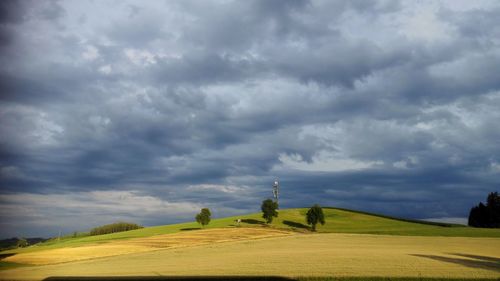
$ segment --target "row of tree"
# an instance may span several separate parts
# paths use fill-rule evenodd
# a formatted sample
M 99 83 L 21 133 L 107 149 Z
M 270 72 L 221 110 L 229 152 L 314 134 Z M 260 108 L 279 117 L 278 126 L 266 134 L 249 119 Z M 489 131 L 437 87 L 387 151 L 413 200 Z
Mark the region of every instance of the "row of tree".
M 31 238 L 15 237 L 11 237 L 13 238 L 4 239 L 0 240 L 0 251 L 17 248 L 22 247 L 27 247 L 27 246 L 36 244 L 44 241 L 48 239 L 40 238 Z
M 139 225 L 138 224 L 125 222 L 119 222 L 115 223 L 96 227 L 90 230 L 90 235 L 98 235 L 112 233 L 126 231 L 142 228 L 144 227 Z
M 321 207 L 317 203 L 310 208 L 306 214 L 306 221 L 308 225 L 311 225 L 312 231 L 316 231 L 316 227 L 319 222 L 323 226 L 325 223 L 325 219 L 323 211 Z M 272 223 L 274 217 L 278 217 L 278 211 L 277 211 L 279 207 L 277 202 L 271 199 L 267 199 L 262 202 L 261 209 L 263 216 L 262 216 L 266 221 L 267 224 Z
M 306 214 L 306 220 L 307 224 L 311 225 L 312 230 L 316 232 L 316 227 L 318 223 L 324 226 L 325 222 L 325 219 L 323 211 L 321 207 L 317 204 L 316 204 L 310 208 Z M 261 209 L 263 214 L 262 216 L 265 220 L 267 224 L 272 223 L 274 217 L 278 217 L 278 203 L 271 199 L 267 199 L 262 202 Z M 211 217 L 211 213 L 208 208 L 204 208 L 195 216 L 195 220 L 203 227 L 209 224 Z
M 496 228 L 500 228 L 500 197 L 498 192 L 493 192 L 488 195 L 486 205 L 481 202 L 470 210 L 468 221 L 468 225 L 475 227 Z

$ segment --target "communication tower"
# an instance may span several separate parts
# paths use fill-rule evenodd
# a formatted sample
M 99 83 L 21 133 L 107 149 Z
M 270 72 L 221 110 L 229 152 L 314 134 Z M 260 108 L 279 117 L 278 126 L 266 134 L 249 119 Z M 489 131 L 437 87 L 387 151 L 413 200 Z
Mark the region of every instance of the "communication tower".
M 273 188 L 273 195 L 275 200 L 279 207 L 279 181 L 277 179 L 274 181 Z

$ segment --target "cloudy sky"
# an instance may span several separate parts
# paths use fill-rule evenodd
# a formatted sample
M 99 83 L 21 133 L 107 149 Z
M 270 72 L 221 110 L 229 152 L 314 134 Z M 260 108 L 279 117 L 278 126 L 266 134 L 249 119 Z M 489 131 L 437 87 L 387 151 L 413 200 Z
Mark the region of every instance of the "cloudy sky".
M 301 1 L 192 1 L 0 1 L 0 238 L 15 236 L 53 236 L 120 220 L 155 225 L 191 220 L 201 207 L 209 207 L 216 218 L 258 211 L 262 200 L 270 197 L 273 178 L 281 179 L 281 208 L 306 207 L 316 203 L 419 219 L 436 218 L 459 221 L 468 215 L 469 208 L 500 187 L 500 3 L 496 1 Z

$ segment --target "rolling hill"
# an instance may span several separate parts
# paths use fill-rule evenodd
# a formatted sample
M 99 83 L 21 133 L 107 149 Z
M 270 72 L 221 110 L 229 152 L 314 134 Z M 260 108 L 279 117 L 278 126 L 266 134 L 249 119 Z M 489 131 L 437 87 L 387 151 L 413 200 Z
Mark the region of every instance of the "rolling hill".
M 215 219 L 202 230 L 195 222 L 150 227 L 124 232 L 94 236 L 72 237 L 44 242 L 30 247 L 0 252 L 0 280 L 21 280 L 27 279 L 40 280 L 48 277 L 65 275 L 78 276 L 96 275 L 105 276 L 125 275 L 129 276 L 174 275 L 242 275 L 250 276 L 260 274 L 279 276 L 327 276 L 454 277 L 471 276 L 475 278 L 499 277 L 500 262 L 500 229 L 480 229 L 457 225 L 431 223 L 393 218 L 380 215 L 335 208 L 324 208 L 327 224 L 318 227 L 318 234 L 312 234 L 304 222 L 307 209 L 287 209 L 279 211 L 279 217 L 269 225 L 265 225 L 260 213 Z M 234 225 L 237 218 L 242 219 L 240 226 Z
M 500 237 L 500 229 L 493 229 L 475 228 L 451 224 L 433 223 L 395 218 L 351 210 L 325 207 L 324 211 L 326 222 L 323 226 L 319 225 L 317 231 L 321 233 L 381 234 L 388 235 L 421 236 L 473 237 Z M 102 243 L 124 239 L 137 238 L 197 230 L 201 227 L 195 222 L 155 226 L 130 231 L 101 235 L 77 237 L 69 237 L 59 240 L 51 240 L 29 247 L 6 251 L 3 253 L 19 253 L 67 247 L 83 246 L 87 244 Z M 309 232 L 309 228 L 305 223 L 306 208 L 279 210 L 279 216 L 268 226 L 277 229 L 301 232 Z M 245 215 L 214 219 L 210 223 L 205 229 L 217 228 L 236 227 L 235 219 L 242 219 L 241 227 L 262 227 L 266 225 L 261 217 L 261 212 Z

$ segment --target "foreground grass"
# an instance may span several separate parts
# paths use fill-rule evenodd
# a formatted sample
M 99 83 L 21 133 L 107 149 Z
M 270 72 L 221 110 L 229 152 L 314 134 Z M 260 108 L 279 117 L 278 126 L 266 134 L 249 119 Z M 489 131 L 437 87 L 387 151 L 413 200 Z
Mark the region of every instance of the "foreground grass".
M 132 281 L 187 281 L 191 280 L 198 281 L 280 281 L 486 281 L 499 280 L 495 278 L 480 278 L 476 279 L 468 278 L 422 278 L 402 277 L 398 278 L 384 277 L 307 277 L 290 278 L 273 276 L 184 276 L 174 277 L 152 276 L 136 276 L 132 277 L 75 277 L 71 278 L 65 277 L 49 277 L 43 281 L 119 281 L 121 280 Z
M 27 279 L 40 280 L 52 276 L 219 276 L 281 276 L 306 280 L 310 278 L 319 278 L 314 280 L 337 280 L 323 278 L 327 276 L 370 278 L 374 276 L 395 277 L 430 278 L 500 278 L 500 238 L 437 237 L 326 233 L 312 235 L 294 235 L 256 240 L 246 240 L 228 243 L 211 244 L 138 253 L 60 264 L 11 269 L 0 272 L 0 279 L 7 280 Z
M 26 264 L 17 263 L 13 262 L 4 261 L 0 260 L 0 271 L 2 270 L 6 270 L 20 267 L 27 266 Z
M 499 278 L 476 278 L 478 279 L 470 278 L 448 278 L 416 277 L 303 277 L 295 279 L 298 281 L 484 281 L 499 280 Z
M 324 226 L 318 226 L 318 233 L 346 233 L 369 234 L 401 235 L 408 236 L 436 236 L 459 237 L 500 237 L 500 229 L 485 229 L 462 226 L 454 226 L 446 227 L 416 223 L 381 217 L 357 212 L 324 207 L 326 222 Z M 68 247 L 75 247 L 98 243 L 105 243 L 117 240 L 145 237 L 164 234 L 183 232 L 199 229 L 199 225 L 193 221 L 185 223 L 150 227 L 136 230 L 103 235 L 79 237 L 67 237 L 63 239 L 49 241 L 25 248 L 9 250 L 2 253 L 19 253 Z M 305 223 L 306 208 L 300 209 L 287 209 L 279 211 L 279 216 L 269 227 L 299 231 L 309 231 L 309 227 Z M 235 220 L 239 218 L 243 220 L 241 227 L 261 227 L 264 223 L 260 213 L 251 214 L 217 219 L 213 219 L 206 228 L 214 228 L 235 227 Z

